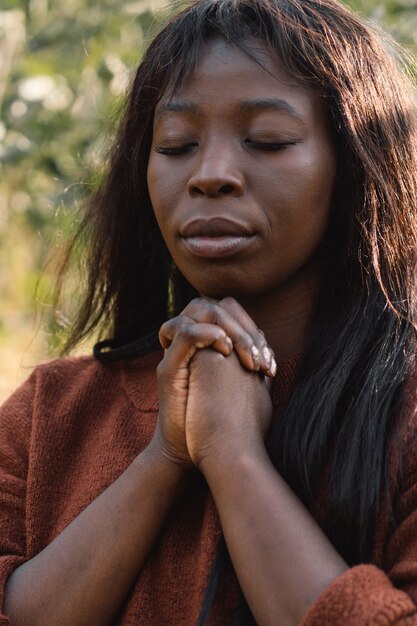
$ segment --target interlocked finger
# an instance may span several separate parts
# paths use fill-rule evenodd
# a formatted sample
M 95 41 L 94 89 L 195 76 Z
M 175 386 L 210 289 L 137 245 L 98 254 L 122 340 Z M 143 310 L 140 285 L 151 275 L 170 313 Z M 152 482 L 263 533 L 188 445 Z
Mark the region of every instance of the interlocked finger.
M 200 324 L 201 338 L 200 340 L 198 332 L 194 327 L 197 321 L 186 315 L 182 314 L 170 320 L 169 320 L 162 325 L 159 332 L 159 340 L 162 346 L 165 350 L 169 348 L 174 338 L 180 331 L 186 335 L 190 328 L 193 328 L 190 338 L 197 340 L 196 348 L 199 349 L 206 347 L 209 345 L 226 356 L 229 354 L 233 346 L 231 339 L 227 335 L 224 329 L 217 325 L 204 323 Z
M 162 326 L 165 327 L 163 331 L 161 326 L 160 337 L 161 345 L 166 345 L 172 349 L 166 351 L 164 360 L 175 360 L 176 366 L 187 366 L 197 350 L 211 347 L 225 356 L 229 356 L 233 349 L 232 342 L 223 329 L 213 324 L 197 323 L 191 320 L 185 321 L 183 316 L 179 316 L 171 320 Z
M 197 298 L 190 302 L 179 317 L 187 318 L 199 323 L 208 323 L 223 328 L 226 334 L 231 340 L 235 351 L 244 367 L 249 370 L 256 371 L 262 370 L 264 374 L 273 377 L 276 372 L 276 366 L 272 350 L 269 347 L 264 335 L 256 326 L 251 318 L 235 300 L 229 298 L 219 302 L 203 298 Z
M 240 325 L 251 337 L 254 343 L 257 347 L 259 351 L 262 364 L 262 368 L 266 374 L 271 377 L 275 376 L 277 367 L 273 350 L 269 345 L 262 330 L 258 328 L 253 320 L 241 305 L 234 298 L 228 297 L 219 301 L 218 306 L 223 309 L 237 321 Z

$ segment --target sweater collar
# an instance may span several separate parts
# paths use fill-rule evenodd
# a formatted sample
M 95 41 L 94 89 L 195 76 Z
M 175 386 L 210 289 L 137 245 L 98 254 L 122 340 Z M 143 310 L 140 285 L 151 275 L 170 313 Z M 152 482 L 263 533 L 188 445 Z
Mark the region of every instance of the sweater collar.
M 163 357 L 164 353 L 162 349 L 150 353 L 144 356 L 134 359 L 125 360 L 118 363 L 120 370 L 121 384 L 129 398 L 137 408 L 143 411 L 158 411 L 159 407 L 157 392 L 157 388 L 156 369 Z

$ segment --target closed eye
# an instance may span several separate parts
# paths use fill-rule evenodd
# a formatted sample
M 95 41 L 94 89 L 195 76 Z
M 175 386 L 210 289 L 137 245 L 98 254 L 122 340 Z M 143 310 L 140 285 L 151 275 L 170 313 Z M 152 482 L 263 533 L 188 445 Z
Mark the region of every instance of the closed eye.
M 162 154 L 166 155 L 173 156 L 184 154 L 188 152 L 198 144 L 192 143 L 180 146 L 156 146 L 155 150 L 158 154 Z
M 272 151 L 279 151 L 297 144 L 293 141 L 277 142 L 259 142 L 248 140 L 245 141 L 245 144 L 257 150 Z

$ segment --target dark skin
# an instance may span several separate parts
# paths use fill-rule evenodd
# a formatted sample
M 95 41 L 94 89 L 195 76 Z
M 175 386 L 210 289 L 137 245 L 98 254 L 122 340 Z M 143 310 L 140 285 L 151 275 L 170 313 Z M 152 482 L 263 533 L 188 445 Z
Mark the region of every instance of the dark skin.
M 256 43 L 256 54 L 267 70 L 218 39 L 208 42 L 196 71 L 175 96 L 175 110 L 163 98 L 157 110 L 148 174 L 149 191 L 160 228 L 176 264 L 203 297 L 190 303 L 180 316 L 164 324 L 159 335 L 166 352 L 157 372 L 160 407 L 155 434 L 148 448 L 42 552 L 12 573 L 6 589 L 5 610 L 14 625 L 100 626 L 111 623 L 154 544 L 172 502 L 184 488 L 194 467 L 204 474 L 217 505 L 227 545 L 244 593 L 259 626 L 295 626 L 324 588 L 347 567 L 324 534 L 272 466 L 265 450 L 264 439 L 270 423 L 272 410 L 267 381 L 277 373 L 273 352 L 279 359 L 301 350 L 314 294 L 320 278 L 314 255 L 323 237 L 329 217 L 334 176 L 334 150 L 324 108 L 307 89 L 294 83 L 261 44 Z M 226 215 L 245 234 L 221 233 L 209 221 Z M 207 241 L 207 231 L 218 238 L 215 242 Z M 203 222 L 203 235 L 196 232 Z
M 241 52 L 226 45 L 221 39 L 209 43 L 196 73 L 170 101 L 162 101 L 156 115 L 153 147 L 148 170 L 148 183 L 155 214 L 175 263 L 195 288 L 216 301 L 200 299 L 192 302 L 180 316 L 161 327 L 161 338 L 168 364 L 173 357 L 167 353 L 183 343 L 192 347 L 183 359 L 188 375 L 184 438 L 189 457 L 206 478 L 218 508 L 227 545 L 244 593 L 259 626 L 298 625 L 309 606 L 333 579 L 348 568 L 324 534 L 272 466 L 263 441 L 271 420 L 271 406 L 266 381 L 250 372 L 251 345 L 256 344 L 260 328 L 265 332 L 266 346 L 281 359 L 302 349 L 307 322 L 320 276 L 315 254 L 327 228 L 333 192 L 335 153 L 324 107 L 310 92 L 290 79 L 279 63 L 257 44 L 257 55 L 266 72 Z M 251 235 L 246 246 L 226 258 L 197 253 L 187 245 L 187 225 L 195 219 L 203 221 L 202 234 L 206 234 L 204 221 L 223 216 L 235 221 Z M 213 330 L 220 325 L 235 346 L 229 357 L 223 350 L 194 350 L 208 344 L 210 334 L 209 323 Z M 261 366 L 267 375 L 275 374 L 266 360 Z M 166 365 L 160 365 L 163 380 Z
M 257 42 L 251 42 L 251 47 L 266 70 L 242 53 L 214 40 L 207 48 L 207 56 L 203 58 L 196 73 L 172 99 L 163 98 L 156 110 L 153 141 L 148 170 L 148 186 L 156 217 L 167 245 L 177 266 L 199 293 L 218 300 L 231 295 L 238 300 L 258 327 L 264 331 L 278 358 L 299 349 L 317 280 L 317 274 L 310 260 L 324 236 L 329 217 L 335 172 L 335 157 L 328 117 L 322 103 L 304 87 L 294 82 Z M 181 235 L 196 219 L 215 220 L 220 217 L 232 220 L 253 235 L 245 248 L 237 254 L 225 258 L 209 259 L 200 257 L 190 251 Z

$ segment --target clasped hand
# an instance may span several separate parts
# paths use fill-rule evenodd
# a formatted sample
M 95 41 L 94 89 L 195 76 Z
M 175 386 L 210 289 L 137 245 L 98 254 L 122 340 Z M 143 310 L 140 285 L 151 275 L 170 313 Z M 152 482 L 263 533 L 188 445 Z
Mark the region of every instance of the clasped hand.
M 157 369 L 157 383 L 160 408 L 153 442 L 168 460 L 185 467 L 196 466 L 204 473 L 208 465 L 232 458 L 237 453 L 256 453 L 263 445 L 272 415 L 272 406 L 267 382 L 276 375 L 276 365 L 274 356 L 263 334 L 236 300 L 229 298 L 218 301 L 198 297 L 190 303 L 180 315 L 166 322 L 160 329 L 160 342 L 165 351 L 164 357 Z

